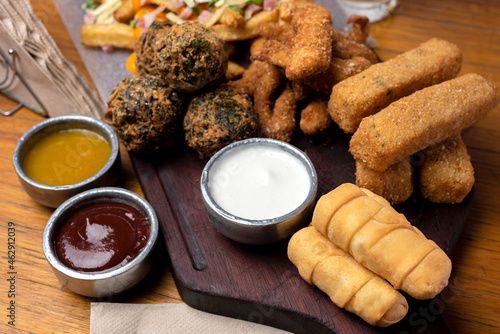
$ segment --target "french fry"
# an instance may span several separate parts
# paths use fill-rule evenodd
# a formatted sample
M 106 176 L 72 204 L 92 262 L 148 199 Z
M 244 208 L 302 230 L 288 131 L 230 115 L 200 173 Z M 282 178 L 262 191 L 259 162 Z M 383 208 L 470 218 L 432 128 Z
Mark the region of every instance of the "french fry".
M 83 24 L 81 30 L 81 43 L 86 46 L 91 47 L 95 47 L 110 46 L 118 48 L 123 48 L 132 50 L 134 49 L 135 41 L 133 30 L 134 29 L 127 24 L 122 23 L 110 24 Z
M 229 7 L 228 7 L 223 10 L 223 11 L 221 16 L 219 20 L 220 23 L 232 28 L 243 28 L 245 25 L 245 20 L 242 14 L 241 14 L 237 11 Z
M 226 80 L 233 80 L 237 78 L 242 76 L 246 69 L 242 66 L 233 61 L 228 61 L 228 66 L 227 68 L 225 78 L 226 76 Z
M 179 9 L 174 6 L 172 2 L 172 0 L 148 0 L 148 3 L 154 4 L 156 5 L 165 7 L 167 10 L 178 14 L 179 13 Z
M 113 14 L 115 19 L 119 22 L 123 23 L 127 23 L 134 18 L 135 11 L 134 10 L 132 0 L 123 0 L 123 1 L 119 8 Z
M 258 13 L 251 18 L 247 21 L 244 28 L 232 28 L 227 26 L 223 24 L 217 24 L 209 27 L 214 30 L 222 40 L 227 41 L 237 41 L 250 39 L 258 36 L 258 32 L 257 27 L 259 23 L 264 22 L 277 22 L 279 17 L 279 12 L 277 8 L 270 11 L 263 11 Z

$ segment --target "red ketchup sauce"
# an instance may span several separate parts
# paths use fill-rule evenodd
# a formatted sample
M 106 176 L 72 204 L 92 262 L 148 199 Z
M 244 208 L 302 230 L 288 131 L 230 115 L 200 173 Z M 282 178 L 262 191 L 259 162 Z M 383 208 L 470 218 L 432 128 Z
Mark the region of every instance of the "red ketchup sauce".
M 60 261 L 66 266 L 74 270 L 84 272 L 98 272 L 120 267 L 133 260 L 146 245 L 150 232 L 150 224 L 147 217 L 131 206 L 121 203 L 108 202 L 95 204 L 85 207 L 74 214 L 56 230 L 54 241 L 56 253 Z

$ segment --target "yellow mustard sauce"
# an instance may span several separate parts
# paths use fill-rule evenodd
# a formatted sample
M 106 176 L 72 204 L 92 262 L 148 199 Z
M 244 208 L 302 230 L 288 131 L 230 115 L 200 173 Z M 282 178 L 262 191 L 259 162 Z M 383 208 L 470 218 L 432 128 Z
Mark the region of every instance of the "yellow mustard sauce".
M 96 174 L 106 163 L 110 157 L 111 147 L 109 143 L 101 136 L 94 132 L 82 129 L 72 129 L 58 132 L 48 135 L 33 145 L 26 155 L 23 161 L 23 170 L 28 177 L 37 182 L 47 185 L 56 186 L 74 184 L 82 181 Z

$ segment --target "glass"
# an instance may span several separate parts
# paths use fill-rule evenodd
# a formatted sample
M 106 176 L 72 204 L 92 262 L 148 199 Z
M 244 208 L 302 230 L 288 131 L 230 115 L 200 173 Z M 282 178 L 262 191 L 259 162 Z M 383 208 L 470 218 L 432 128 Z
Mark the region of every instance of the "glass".
M 397 4 L 397 0 L 343 0 L 338 2 L 346 13 L 348 17 L 353 14 L 367 16 L 371 22 L 375 22 L 379 21 L 383 19 L 390 14 L 391 11 L 395 8 Z

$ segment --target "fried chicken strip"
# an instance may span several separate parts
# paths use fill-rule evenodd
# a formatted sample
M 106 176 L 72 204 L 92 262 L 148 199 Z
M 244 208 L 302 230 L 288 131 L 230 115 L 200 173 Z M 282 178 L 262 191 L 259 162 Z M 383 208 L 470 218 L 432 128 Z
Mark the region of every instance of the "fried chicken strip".
M 291 1 L 287 1 L 283 2 L 279 5 L 279 22 L 289 23 L 292 19 L 295 10 L 305 7 L 310 6 L 314 6 L 325 13 L 325 15 L 331 15 L 328 9 L 322 5 L 312 1 L 308 0 L 295 0 Z
M 320 9 L 316 6 L 307 6 L 302 8 L 299 8 L 294 11 L 291 23 L 296 33 L 289 62 L 286 67 L 286 77 L 290 80 L 299 79 L 324 72 L 328 68 L 332 55 L 332 37 L 330 32 L 331 22 L 331 15 Z
M 347 20 L 346 24 L 352 24 L 352 30 L 348 34 L 349 38 L 354 41 L 361 44 L 365 43 L 365 42 L 369 35 L 370 29 L 370 25 L 368 17 L 364 16 L 356 15 L 351 15 Z
M 242 77 L 240 79 L 229 82 L 229 86 L 230 85 L 238 89 L 242 93 L 243 93 L 253 97 L 255 89 L 256 83 L 256 76 L 260 61 L 252 61 L 248 68 L 242 73 Z M 266 40 L 265 38 L 260 37 L 253 40 L 250 46 L 250 54 L 255 55 L 260 53 Z
M 292 56 L 292 48 L 285 44 L 276 40 L 266 40 L 263 45 L 261 52 L 253 56 L 251 56 L 251 60 L 257 60 L 264 61 L 281 68 L 286 68 Z
M 254 93 L 254 107 L 258 114 L 260 127 L 262 134 L 266 137 L 289 142 L 296 127 L 295 115 L 296 103 L 293 91 L 290 85 L 286 84 L 286 87 L 273 104 L 274 98 L 284 79 L 284 75 L 280 69 L 272 65 L 265 62 L 255 61 L 256 65 L 256 80 L 257 84 Z
M 321 95 L 315 95 L 311 101 L 301 112 L 301 114 L 299 126 L 303 133 L 310 135 L 317 135 L 325 133 L 329 129 L 333 122 L 327 111 L 328 97 Z
M 270 22 L 268 23 L 261 23 L 258 27 L 258 31 L 260 36 L 268 40 L 274 40 L 282 43 L 292 48 L 292 43 L 294 38 L 296 34 L 291 24 L 274 22 Z
M 363 57 L 355 57 L 351 59 L 346 59 L 332 58 L 327 69 L 323 72 L 307 77 L 301 79 L 293 80 L 310 87 L 319 92 L 326 95 L 330 95 L 332 91 L 332 87 L 341 81 L 366 69 L 372 65 L 371 61 Z M 267 40 L 264 44 L 262 51 L 250 59 L 265 61 L 278 67 L 285 68 L 289 63 L 292 56 L 292 49 L 283 43 L 273 40 Z
M 347 34 L 332 27 L 331 31 L 333 43 L 332 44 L 332 55 L 334 58 L 347 59 L 358 57 L 362 57 L 367 59 L 374 64 L 378 62 L 378 59 L 374 51 L 362 43 L 358 42 L 354 40 Z
M 301 80 L 304 84 L 325 95 L 330 95 L 334 86 L 338 83 L 369 68 L 372 64 L 369 60 L 363 57 L 355 57 L 351 59 L 345 59 L 333 58 L 327 70 L 317 75 L 305 78 Z

